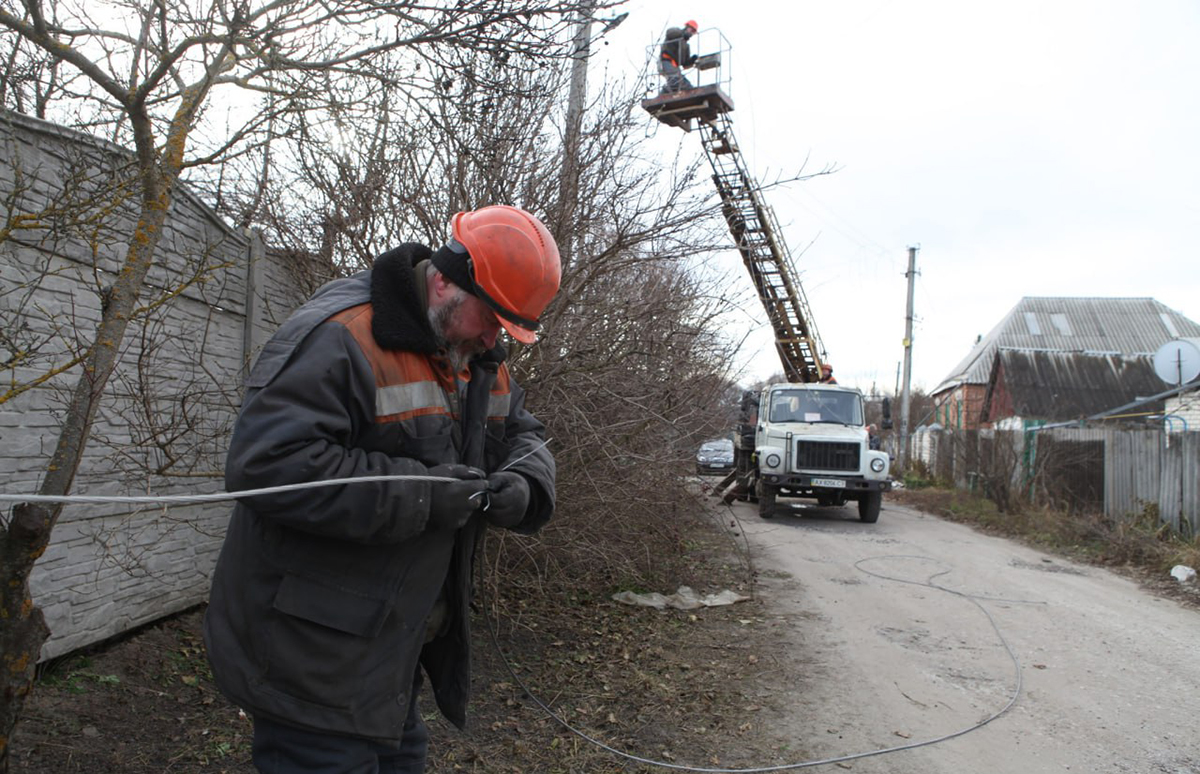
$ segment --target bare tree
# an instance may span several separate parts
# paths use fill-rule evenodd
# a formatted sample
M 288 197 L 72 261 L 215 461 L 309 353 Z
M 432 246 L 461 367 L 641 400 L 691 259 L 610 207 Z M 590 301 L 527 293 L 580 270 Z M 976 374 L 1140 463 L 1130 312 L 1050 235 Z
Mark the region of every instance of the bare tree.
M 364 268 L 393 241 L 436 242 L 444 237 L 447 222 L 454 212 L 496 202 L 521 203 L 535 211 L 542 205 L 539 189 L 554 179 L 555 147 L 546 133 L 561 90 L 561 79 L 556 68 L 519 66 L 512 56 L 498 62 L 491 54 L 459 51 L 433 71 L 419 93 L 410 85 L 387 85 L 356 101 L 354 120 L 332 122 L 311 114 L 289 115 L 287 125 L 277 127 L 283 140 L 274 150 L 277 176 L 264 187 L 255 221 L 266 224 L 271 240 L 295 250 L 310 250 L 347 269 Z
M 439 8 L 407 1 L 292 0 L 270 3 L 216 0 L 201 5 L 117 0 L 55 3 L 26 0 L 0 3 L 0 20 L 9 72 L 22 77 L 7 81 L 3 94 L 8 105 L 99 134 L 132 151 L 132 173 L 124 193 L 136 201 L 135 221 L 122 236 L 124 252 L 106 287 L 98 324 L 78 326 L 77 347 L 45 364 L 45 374 L 74 373 L 78 376 L 38 493 L 55 496 L 68 493 L 92 429 L 98 405 L 116 365 L 130 321 L 149 303 L 139 302 L 180 179 L 186 172 L 220 190 L 224 172 L 202 174 L 217 162 L 267 157 L 267 146 L 286 116 L 321 110 L 333 121 L 373 84 L 396 85 L 460 51 L 483 52 L 497 60 L 562 56 L 561 27 L 575 10 L 574 2 L 491 0 Z M 43 617 L 31 601 L 28 585 L 30 570 L 47 545 L 61 507 L 23 503 L 0 531 L 0 771 L 7 771 L 7 740 L 30 688 L 38 653 L 48 634 Z M 254 179 L 235 176 L 234 185 Z
M 579 203 L 568 221 L 559 218 L 560 179 L 566 165 L 563 146 L 565 68 L 512 69 L 485 57 L 459 54 L 448 72 L 420 102 L 404 101 L 409 120 L 394 120 L 394 106 L 403 101 L 402 90 L 378 92 L 360 105 L 375 114 L 342 127 L 297 123 L 289 133 L 305 139 L 288 154 L 290 182 L 286 191 L 277 179 L 262 200 L 274 238 L 298 249 L 316 250 L 348 268 L 367 268 L 374 257 L 400 240 L 440 245 L 453 212 L 492 203 L 515 203 L 543 216 L 558 239 L 574 243 L 558 296 L 543 315 L 544 338 L 535 346 L 518 348 L 510 358 L 539 417 L 546 421 L 559 464 L 560 515 L 542 535 L 513 549 L 508 561 L 534 560 L 535 572 L 521 576 L 540 583 L 552 567 L 590 568 L 593 580 L 609 573 L 638 578 L 666 569 L 680 553 L 680 521 L 646 518 L 676 511 L 692 499 L 681 474 L 692 471 L 695 450 L 702 441 L 731 430 L 737 397 L 729 373 L 735 346 L 720 325 L 740 296 L 729 289 L 729 272 L 705 270 L 721 246 L 736 278 L 743 271 L 720 216 L 717 198 L 697 149 L 664 159 L 645 140 L 649 117 L 639 111 L 633 88 L 615 81 L 601 86 L 586 109 L 575 161 L 579 174 Z M 646 544 L 664 547 L 647 555 Z

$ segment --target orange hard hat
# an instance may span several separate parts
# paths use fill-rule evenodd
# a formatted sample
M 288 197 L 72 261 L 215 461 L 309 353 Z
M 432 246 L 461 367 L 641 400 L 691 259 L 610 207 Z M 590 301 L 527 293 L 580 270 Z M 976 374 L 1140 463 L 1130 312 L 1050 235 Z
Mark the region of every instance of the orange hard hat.
M 692 20 L 688 20 L 684 26 L 691 29 L 694 32 L 698 30 L 698 26 L 696 21 Z
M 539 325 L 538 318 L 557 292 L 561 281 L 561 260 L 555 241 L 543 223 L 524 210 L 506 205 L 492 205 L 473 211 L 457 213 L 452 220 L 453 239 L 466 248 L 474 287 L 472 291 L 496 313 L 500 323 L 515 339 L 523 343 L 534 343 Z

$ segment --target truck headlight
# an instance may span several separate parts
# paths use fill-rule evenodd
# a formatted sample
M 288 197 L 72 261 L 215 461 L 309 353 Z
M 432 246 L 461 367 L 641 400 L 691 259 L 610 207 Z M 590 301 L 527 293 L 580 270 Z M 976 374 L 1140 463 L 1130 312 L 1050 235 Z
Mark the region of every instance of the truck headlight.
M 765 458 L 765 465 L 771 468 L 775 468 L 779 466 L 781 462 L 781 459 L 779 455 L 775 453 L 769 453 Z
M 886 464 L 883 459 L 877 458 L 871 460 L 870 467 L 873 472 L 878 473 L 882 472 L 885 468 Z

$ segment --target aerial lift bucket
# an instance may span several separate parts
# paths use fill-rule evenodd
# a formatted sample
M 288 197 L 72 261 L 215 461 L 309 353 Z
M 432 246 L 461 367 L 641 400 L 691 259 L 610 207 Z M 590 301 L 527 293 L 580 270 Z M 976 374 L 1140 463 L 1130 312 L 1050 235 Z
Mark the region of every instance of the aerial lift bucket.
M 699 56 L 694 66 L 685 70 L 689 83 L 696 82 L 691 88 L 669 90 L 667 76 L 660 72 L 658 64 L 660 57 L 660 42 L 647 47 L 646 91 L 640 105 L 655 118 L 666 125 L 690 131 L 694 121 L 709 123 L 722 114 L 732 111 L 735 106 L 728 95 L 730 47 L 728 42 L 717 29 L 700 30 L 692 39 L 691 46 Z

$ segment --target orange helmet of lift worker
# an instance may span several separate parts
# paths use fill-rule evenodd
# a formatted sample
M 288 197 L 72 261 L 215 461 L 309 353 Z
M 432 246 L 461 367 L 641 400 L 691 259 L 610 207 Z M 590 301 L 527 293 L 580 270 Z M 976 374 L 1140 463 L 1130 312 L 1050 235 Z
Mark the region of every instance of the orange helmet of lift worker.
M 557 292 L 561 281 L 561 263 L 557 245 L 546 227 L 536 218 L 524 210 L 506 205 L 492 205 L 474 211 L 457 213 L 452 220 L 453 240 L 466 249 L 473 288 L 464 288 L 484 301 L 496 314 L 501 325 L 519 342 L 534 343 L 539 325 L 538 318 Z
M 685 23 L 684 27 L 690 29 L 693 34 L 697 33 L 698 27 L 697 22 L 693 20 L 689 20 Z

